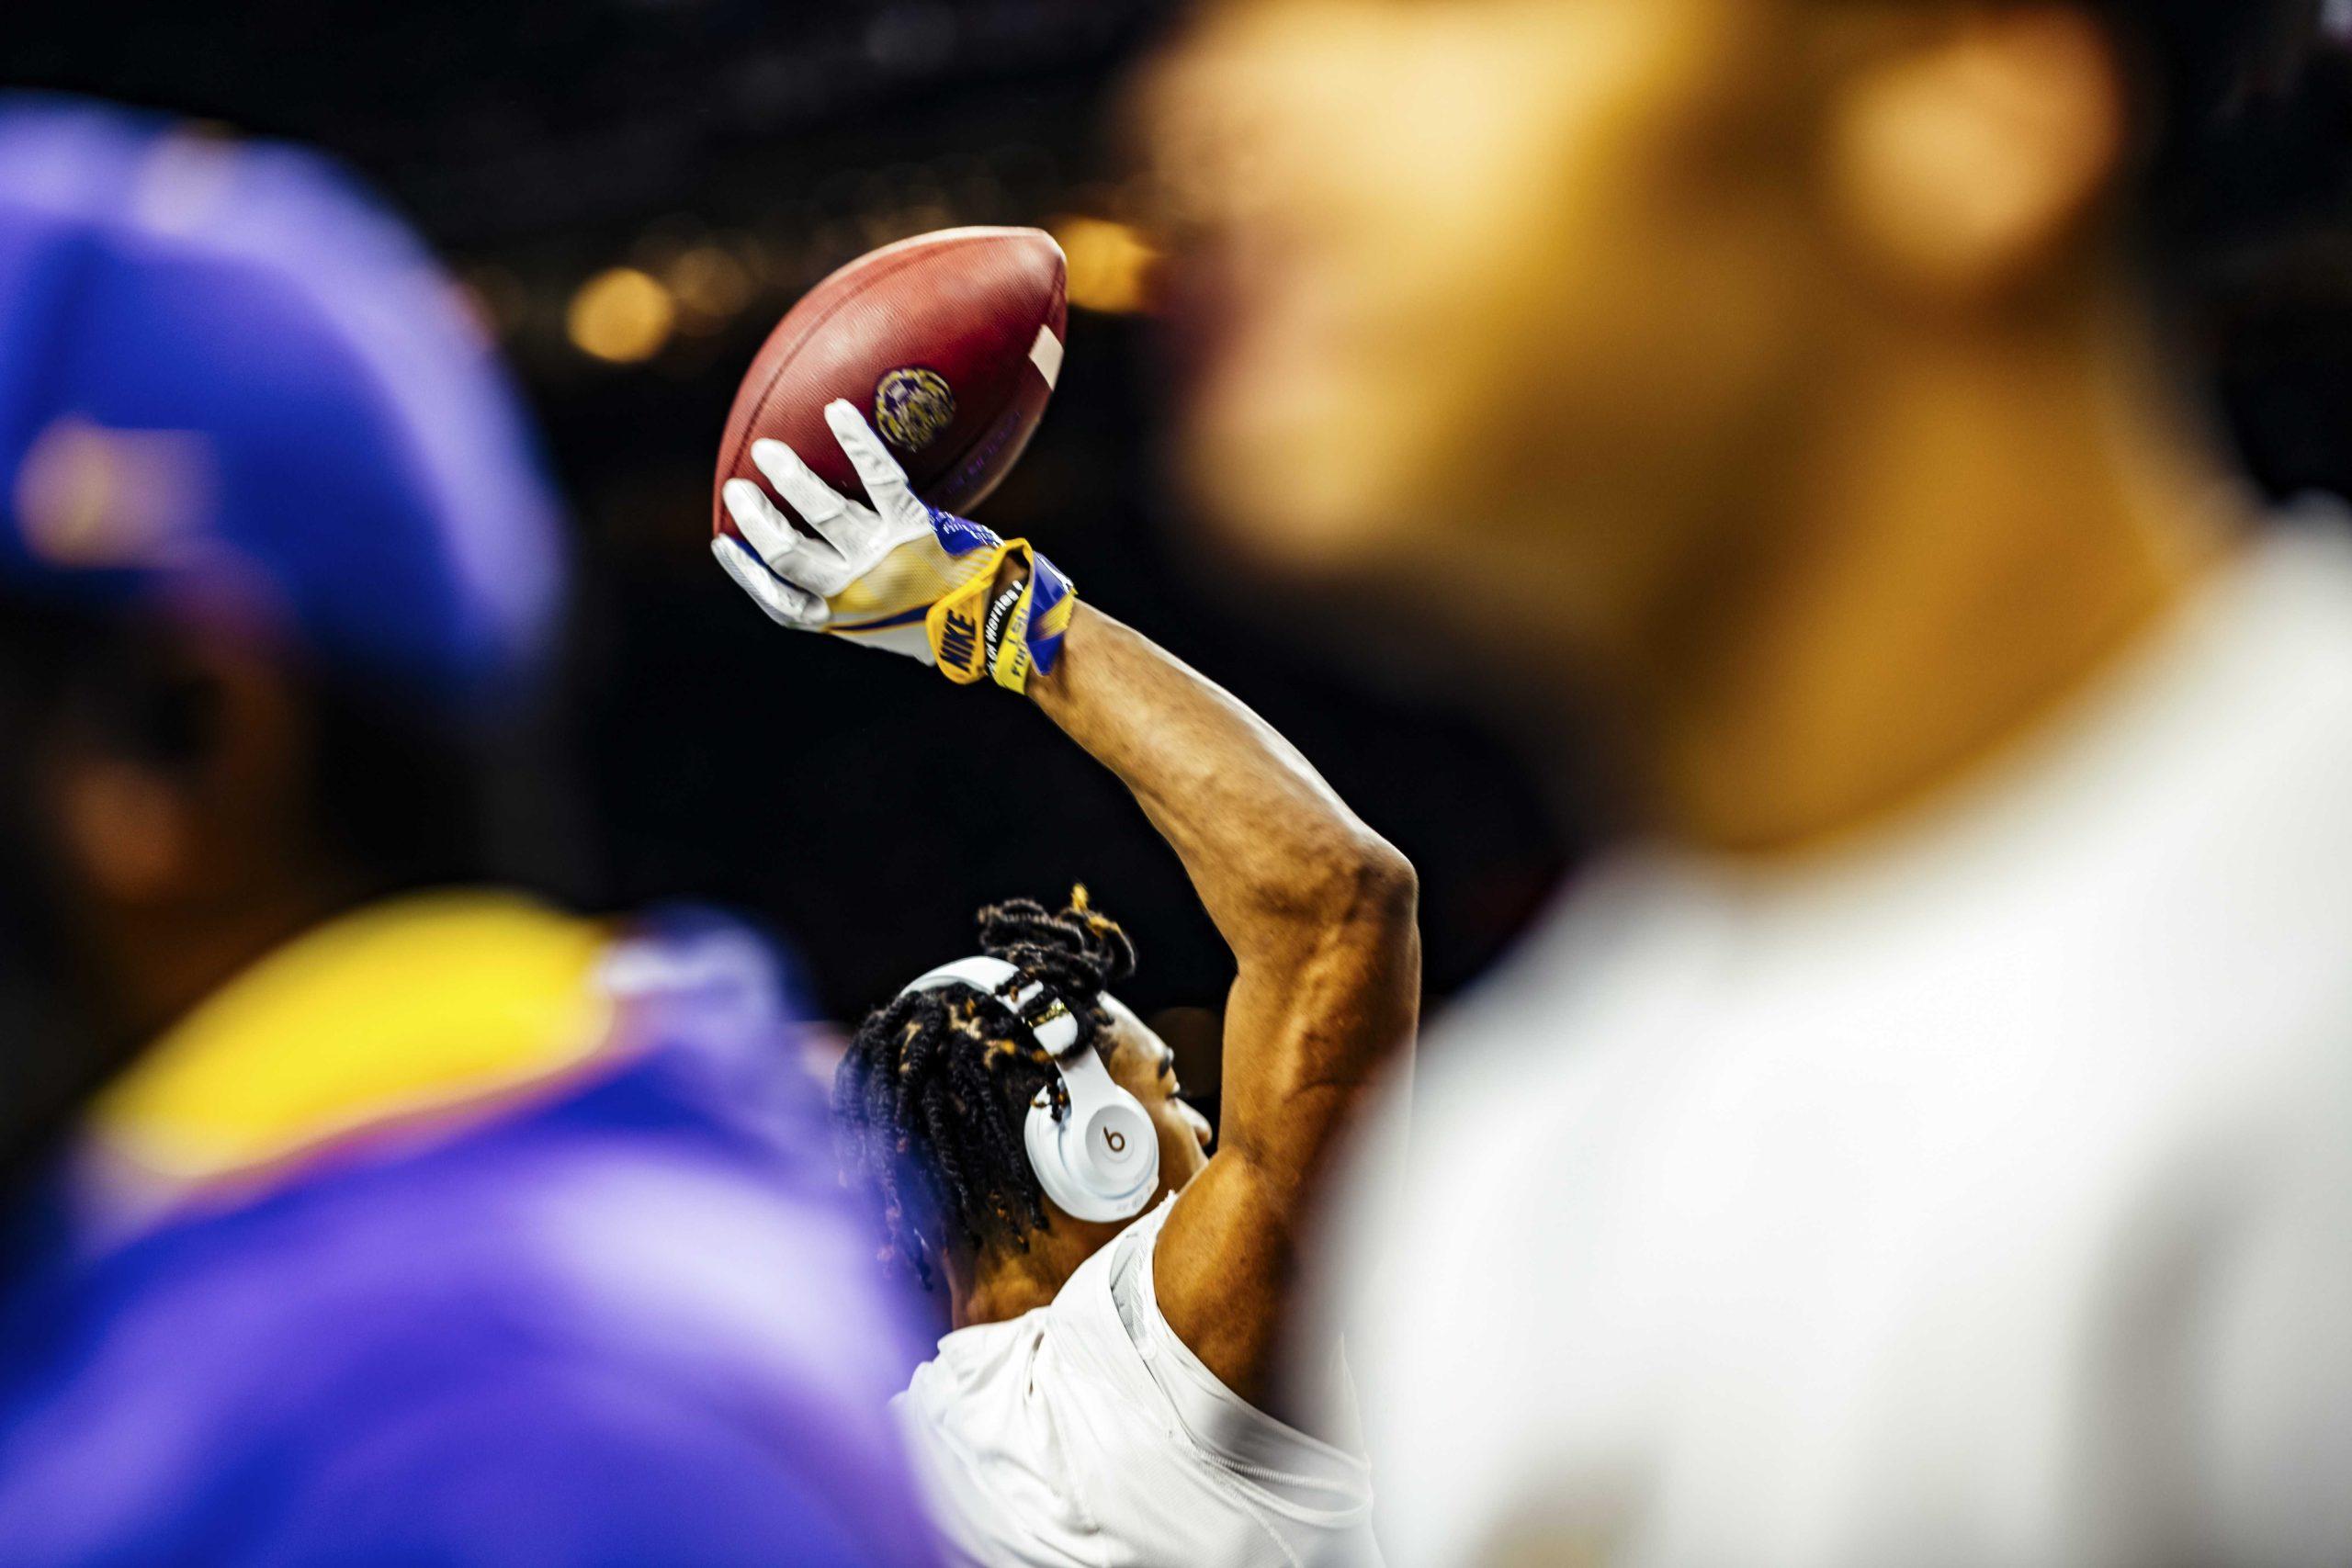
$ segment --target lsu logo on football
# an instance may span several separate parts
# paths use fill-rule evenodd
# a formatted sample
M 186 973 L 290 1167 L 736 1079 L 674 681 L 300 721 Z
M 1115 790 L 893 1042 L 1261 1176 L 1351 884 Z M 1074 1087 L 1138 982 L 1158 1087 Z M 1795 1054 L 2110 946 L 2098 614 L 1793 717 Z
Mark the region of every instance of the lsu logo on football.
M 889 443 L 910 453 L 921 451 L 944 434 L 956 418 L 956 401 L 948 381 L 932 370 L 910 367 L 889 371 L 877 385 L 874 411 L 876 425 Z

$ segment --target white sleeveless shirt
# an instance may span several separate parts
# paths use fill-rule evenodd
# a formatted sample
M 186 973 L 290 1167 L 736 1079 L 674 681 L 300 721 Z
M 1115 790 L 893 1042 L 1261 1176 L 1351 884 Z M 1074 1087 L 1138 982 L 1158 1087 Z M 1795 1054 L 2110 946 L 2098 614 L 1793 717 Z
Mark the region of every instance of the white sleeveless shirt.
M 1377 1568 L 1380 1559 L 1369 1529 L 1370 1473 L 1364 1460 L 1291 1427 L 1237 1397 L 1178 1339 L 1157 1306 L 1152 1254 L 1173 1197 L 1129 1226 L 1080 1267 L 1050 1303 L 1012 1320 L 951 1332 L 893 1404 L 952 1562 L 1030 1568 Z

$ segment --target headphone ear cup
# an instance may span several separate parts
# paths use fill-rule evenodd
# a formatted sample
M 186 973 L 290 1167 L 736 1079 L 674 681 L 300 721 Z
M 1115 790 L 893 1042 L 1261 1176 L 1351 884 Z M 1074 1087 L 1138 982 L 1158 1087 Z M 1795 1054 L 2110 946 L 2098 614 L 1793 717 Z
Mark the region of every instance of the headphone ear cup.
M 1053 1116 L 1050 1090 L 1042 1090 L 1030 1105 L 1024 1122 L 1024 1145 L 1031 1166 L 1046 1196 L 1065 1212 L 1076 1214 L 1091 1201 L 1069 1166 L 1062 1141 L 1063 1122 Z
M 1142 1212 L 1157 1192 L 1159 1160 L 1156 1129 L 1139 1101 L 1111 1080 L 1097 1060 L 1091 1073 L 1081 1068 L 1065 1077 L 1071 1094 L 1069 1114 L 1057 1121 L 1052 1112 L 1050 1093 L 1042 1093 L 1031 1105 L 1024 1122 L 1024 1145 L 1044 1193 L 1073 1218 L 1100 1222 L 1124 1221 Z

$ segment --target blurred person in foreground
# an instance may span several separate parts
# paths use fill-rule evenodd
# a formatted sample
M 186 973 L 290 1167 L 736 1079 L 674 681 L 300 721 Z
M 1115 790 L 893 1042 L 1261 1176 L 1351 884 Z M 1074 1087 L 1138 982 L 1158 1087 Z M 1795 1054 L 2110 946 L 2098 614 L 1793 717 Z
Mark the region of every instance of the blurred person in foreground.
M 1023 899 L 981 911 L 979 953 L 927 972 L 864 1021 L 837 1074 L 835 1100 L 851 1179 L 876 1201 L 891 1257 L 948 1298 L 953 1328 L 897 1404 L 926 1495 L 956 1561 L 993 1568 L 1283 1563 L 1356 1568 L 1380 1560 L 1370 1531 L 1371 1479 L 1343 1412 L 1351 1402 L 1335 1343 L 1298 1334 L 1294 1298 L 1333 1154 L 1382 1071 L 1401 1068 L 1418 1016 L 1419 953 L 1413 868 L 1340 800 L 1297 751 L 1237 700 L 1078 595 L 1042 555 L 919 502 L 886 446 L 846 401 L 827 417 L 868 491 L 865 502 L 836 495 L 783 443 L 756 442 L 752 456 L 807 533 L 750 480 L 730 480 L 723 494 L 742 538 L 714 541 L 728 573 L 778 623 L 912 655 L 966 684 L 986 678 L 1021 694 L 1126 785 L 1177 855 L 1237 964 L 1225 1017 L 1220 1141 L 1180 1097 L 1172 1052 L 1112 990 L 1134 970 L 1131 941 L 1080 889 L 1059 912 Z M 1283 1417 L 1315 1409 L 1314 1432 Z
M 1231 0 L 1214 6 L 1155 82 L 1153 136 L 1193 235 L 1193 382 L 1181 468 L 1238 557 L 1306 596 L 1370 613 L 1348 649 L 1368 663 L 1461 649 L 1464 676 L 1552 754 L 1605 765 L 1623 840 L 1430 1042 L 1396 1208 L 1361 1213 L 1345 1305 L 1392 1556 L 1422 1568 L 1476 1562 L 1810 1564 L 2352 1562 L 2352 540 L 2332 514 L 2264 519 L 2171 358 L 2166 271 L 2232 148 L 2292 127 L 2315 7 L 2241 0 Z M 2250 164 L 2272 199 L 2314 166 L 2305 148 Z M 2318 173 L 2341 173 L 2342 117 L 2324 118 Z
M 834 1190 L 820 1099 L 797 1081 L 779 976 L 754 938 L 707 915 L 597 924 L 484 886 L 503 752 L 550 651 L 564 576 L 559 517 L 519 406 L 435 267 L 399 226 L 322 161 L 286 147 L 224 142 L 97 106 L 18 98 L 0 102 L 0 826 L 15 995 L 5 1060 L 6 1232 L 0 1257 L 0 1558 L 11 1562 L 919 1563 L 929 1561 L 883 1404 L 912 1357 L 871 1276 L 863 1223 Z

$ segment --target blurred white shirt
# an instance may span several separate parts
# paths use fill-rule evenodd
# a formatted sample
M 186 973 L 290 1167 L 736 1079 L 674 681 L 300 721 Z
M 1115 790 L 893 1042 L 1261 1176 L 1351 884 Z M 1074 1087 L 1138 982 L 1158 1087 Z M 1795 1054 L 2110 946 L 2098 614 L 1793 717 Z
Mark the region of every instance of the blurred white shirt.
M 1476 1562 L 1799 1565 L 2352 1562 L 2352 544 L 2333 530 L 2281 528 L 2149 649 L 1970 795 L 1871 845 L 1770 878 L 1646 852 L 1599 872 L 1428 1044 L 1402 1180 L 1352 1214 L 1348 1313 L 1391 1555 L 1418 1568 Z
M 1080 1267 L 1049 1304 L 1012 1320 L 951 1332 L 894 1404 L 951 1562 L 1002 1568 L 1379 1568 L 1370 1530 L 1371 1488 L 1364 1461 L 1268 1416 L 1230 1392 L 1172 1332 L 1157 1304 L 1151 1261 L 1172 1197 L 1133 1224 Z

